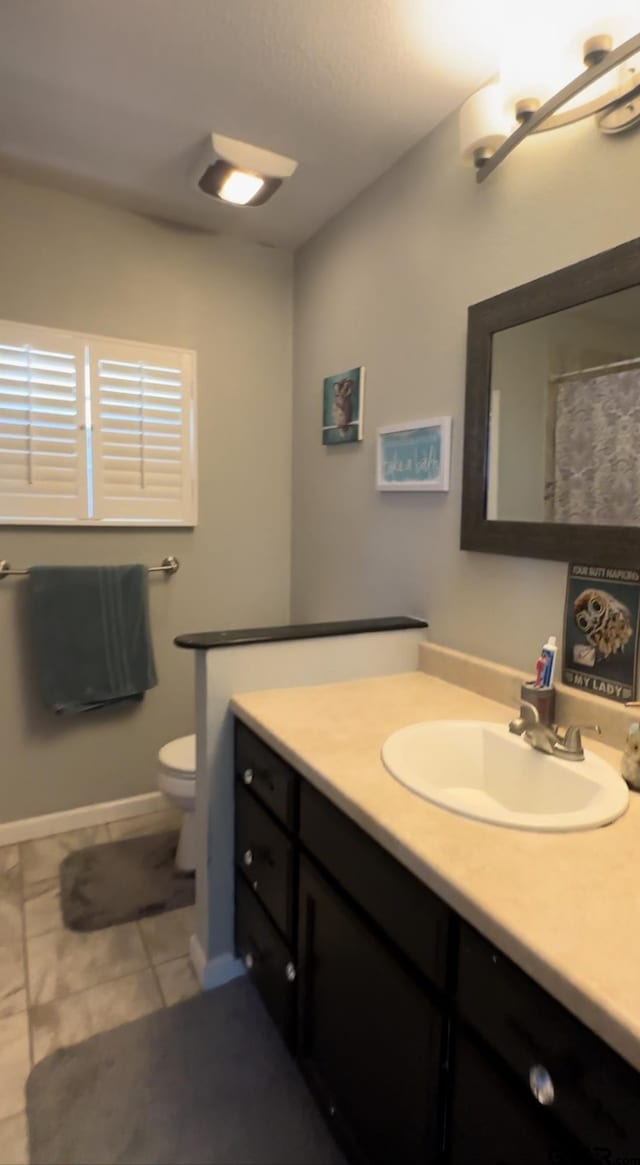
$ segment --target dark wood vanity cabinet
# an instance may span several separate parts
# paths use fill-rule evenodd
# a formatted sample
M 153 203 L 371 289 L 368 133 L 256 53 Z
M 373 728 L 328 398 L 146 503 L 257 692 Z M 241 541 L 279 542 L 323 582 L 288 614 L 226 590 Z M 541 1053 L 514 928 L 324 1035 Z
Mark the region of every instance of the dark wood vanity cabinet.
M 640 1087 L 637 1073 L 399 863 L 239 722 L 236 728 L 236 945 L 251 977 L 350 1158 L 359 1165 L 578 1165 L 584 1162 L 640 1161 Z
M 298 1054 L 301 1066 L 325 1105 L 366 1161 L 382 1165 L 395 1161 L 419 1165 L 438 1159 L 438 1116 L 444 1018 L 437 1005 L 358 911 L 326 878 L 310 860 L 303 856 L 300 869 L 299 998 Z

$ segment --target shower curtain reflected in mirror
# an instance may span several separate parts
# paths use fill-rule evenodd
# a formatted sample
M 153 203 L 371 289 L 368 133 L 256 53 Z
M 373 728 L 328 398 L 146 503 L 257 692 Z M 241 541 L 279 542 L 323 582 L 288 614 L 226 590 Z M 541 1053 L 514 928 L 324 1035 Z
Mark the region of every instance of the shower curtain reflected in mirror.
M 640 366 L 622 370 L 578 374 L 570 379 L 560 378 L 549 386 L 549 414 L 545 500 L 546 520 L 563 523 L 640 526 Z

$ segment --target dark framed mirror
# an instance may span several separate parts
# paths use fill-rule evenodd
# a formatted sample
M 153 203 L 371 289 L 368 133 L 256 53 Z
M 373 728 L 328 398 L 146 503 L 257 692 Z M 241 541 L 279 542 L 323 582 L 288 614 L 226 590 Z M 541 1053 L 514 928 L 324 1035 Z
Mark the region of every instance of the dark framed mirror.
M 640 562 L 640 238 L 469 307 L 468 320 L 461 549 L 490 553 L 636 567 Z

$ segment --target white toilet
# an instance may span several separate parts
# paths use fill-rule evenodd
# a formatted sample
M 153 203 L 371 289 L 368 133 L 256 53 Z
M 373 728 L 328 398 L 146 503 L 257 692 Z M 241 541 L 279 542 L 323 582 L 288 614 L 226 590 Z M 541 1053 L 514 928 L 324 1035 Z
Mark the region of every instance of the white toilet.
M 182 811 L 183 819 L 176 857 L 176 867 L 183 872 L 194 871 L 196 864 L 195 814 L 196 786 L 196 736 L 195 734 L 171 740 L 161 748 L 158 755 L 158 787 L 170 803 Z

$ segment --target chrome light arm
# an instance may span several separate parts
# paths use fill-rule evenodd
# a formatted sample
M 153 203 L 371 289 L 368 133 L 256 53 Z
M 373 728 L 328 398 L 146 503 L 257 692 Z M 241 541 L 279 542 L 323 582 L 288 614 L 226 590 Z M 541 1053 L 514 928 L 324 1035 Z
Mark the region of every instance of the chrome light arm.
M 640 34 L 636 34 L 614 49 L 606 53 L 598 60 L 549 99 L 526 119 L 519 126 L 498 148 L 490 157 L 482 160 L 476 172 L 476 180 L 481 183 L 487 178 L 525 137 L 542 127 L 543 123 L 553 116 L 570 100 L 582 92 L 597 80 L 640 51 Z M 631 94 L 627 92 L 626 97 L 631 101 Z M 614 98 L 613 104 L 617 104 Z

